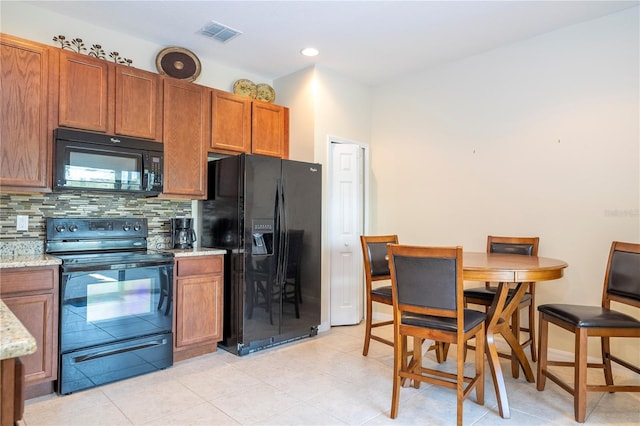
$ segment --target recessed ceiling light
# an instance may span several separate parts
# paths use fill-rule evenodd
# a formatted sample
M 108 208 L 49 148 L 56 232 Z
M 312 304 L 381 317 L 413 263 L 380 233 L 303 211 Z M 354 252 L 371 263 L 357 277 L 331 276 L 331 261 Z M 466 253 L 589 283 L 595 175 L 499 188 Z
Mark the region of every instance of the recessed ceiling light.
M 301 50 L 301 54 L 305 56 L 312 57 L 317 56 L 319 53 L 320 52 L 316 49 L 312 47 L 308 47 Z

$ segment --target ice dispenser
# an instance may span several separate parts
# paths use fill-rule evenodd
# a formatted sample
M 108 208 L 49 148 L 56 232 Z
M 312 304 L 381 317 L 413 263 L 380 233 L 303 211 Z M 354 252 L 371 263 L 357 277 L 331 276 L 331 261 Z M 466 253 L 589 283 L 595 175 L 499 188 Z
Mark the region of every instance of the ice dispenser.
M 273 255 L 273 248 L 274 230 L 273 221 L 269 220 L 254 220 L 252 224 L 252 255 Z

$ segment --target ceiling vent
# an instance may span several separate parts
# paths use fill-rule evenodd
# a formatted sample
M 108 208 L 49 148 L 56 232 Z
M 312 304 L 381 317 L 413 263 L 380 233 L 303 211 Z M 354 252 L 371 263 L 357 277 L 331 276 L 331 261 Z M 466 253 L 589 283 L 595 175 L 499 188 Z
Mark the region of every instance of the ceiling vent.
M 212 38 L 223 43 L 227 42 L 243 33 L 239 31 L 214 21 L 212 21 L 199 31 L 203 35 L 207 37 Z

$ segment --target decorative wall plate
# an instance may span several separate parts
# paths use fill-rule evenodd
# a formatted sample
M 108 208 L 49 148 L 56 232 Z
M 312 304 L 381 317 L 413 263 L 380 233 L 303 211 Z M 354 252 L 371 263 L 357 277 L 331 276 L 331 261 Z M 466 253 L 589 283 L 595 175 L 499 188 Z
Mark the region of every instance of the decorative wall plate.
M 275 99 L 275 92 L 273 88 L 267 84 L 261 83 L 256 86 L 256 99 L 262 101 L 272 103 Z
M 156 58 L 156 66 L 159 73 L 165 75 L 178 79 L 189 81 L 195 81 L 200 74 L 201 70 L 201 65 L 197 56 L 192 52 L 187 49 L 180 47 L 169 47 L 160 51 Z
M 236 94 L 252 98 L 256 98 L 257 91 L 256 90 L 256 86 L 251 80 L 245 79 L 240 79 L 235 82 L 233 86 L 233 92 Z

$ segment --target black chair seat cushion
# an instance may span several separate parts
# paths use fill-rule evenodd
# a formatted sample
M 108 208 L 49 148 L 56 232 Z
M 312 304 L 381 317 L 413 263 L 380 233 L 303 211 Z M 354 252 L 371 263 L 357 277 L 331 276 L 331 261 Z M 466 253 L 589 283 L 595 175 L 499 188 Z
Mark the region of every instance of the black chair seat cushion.
M 484 300 L 490 303 L 496 295 L 496 289 L 488 289 L 484 287 L 477 287 L 477 288 L 464 289 L 464 297 Z M 521 301 L 521 303 L 527 301 L 531 299 L 531 294 L 526 292 Z M 508 296 L 509 300 L 515 293 L 515 289 L 509 289 Z
M 374 295 L 382 297 L 387 298 L 392 301 L 392 287 L 390 286 L 381 286 L 376 288 L 372 288 L 371 293 Z
M 552 316 L 576 327 L 597 328 L 640 328 L 640 321 L 630 316 L 620 312 L 596 306 L 573 305 L 567 304 L 545 304 L 538 307 L 539 312 Z
M 402 324 L 428 328 L 441 330 L 449 332 L 456 332 L 457 326 L 455 318 L 446 318 L 410 313 L 404 313 L 402 316 Z M 464 331 L 467 332 L 482 322 L 486 319 L 486 314 L 475 310 L 465 309 L 464 312 Z

